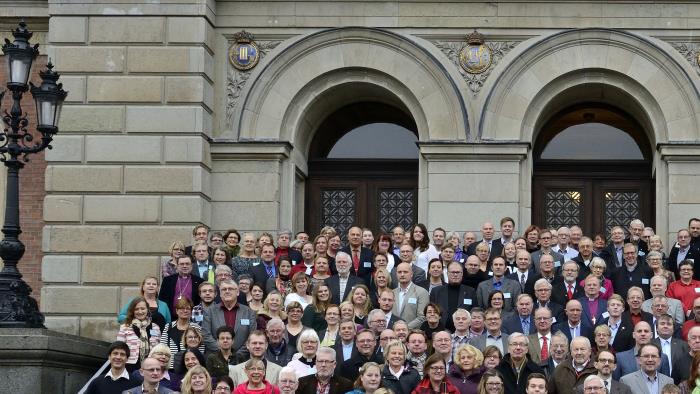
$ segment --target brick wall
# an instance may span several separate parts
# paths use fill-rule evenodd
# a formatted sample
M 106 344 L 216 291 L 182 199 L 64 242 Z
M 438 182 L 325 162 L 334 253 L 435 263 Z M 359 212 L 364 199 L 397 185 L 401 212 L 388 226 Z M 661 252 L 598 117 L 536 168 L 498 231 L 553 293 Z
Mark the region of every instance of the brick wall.
M 44 185 L 44 175 L 46 167 L 43 152 L 36 155 L 30 156 L 30 160 L 20 172 L 20 220 L 22 231 L 20 238 L 25 245 L 26 251 L 18 266 L 26 282 L 34 289 L 32 294 L 39 302 L 41 283 L 42 239 L 42 230 L 44 225 L 43 216 L 43 203 L 45 194 Z M 22 109 L 26 112 L 30 121 L 28 130 L 35 131 L 36 117 L 34 100 L 30 93 L 25 93 L 21 103 Z M 47 62 L 46 56 L 38 56 L 32 68 L 31 80 L 36 86 L 42 82 L 38 72 L 44 69 Z M 5 86 L 7 78 L 6 67 L 6 60 L 4 55 L 0 55 L 0 86 Z M 3 111 L 10 108 L 12 104 L 11 95 L 8 90 L 2 104 Z M 1 187 L 1 192 L 5 193 L 4 183 Z M 2 165 L 1 171 L 5 172 L 6 168 Z M 4 205 L 0 209 L 4 211 Z

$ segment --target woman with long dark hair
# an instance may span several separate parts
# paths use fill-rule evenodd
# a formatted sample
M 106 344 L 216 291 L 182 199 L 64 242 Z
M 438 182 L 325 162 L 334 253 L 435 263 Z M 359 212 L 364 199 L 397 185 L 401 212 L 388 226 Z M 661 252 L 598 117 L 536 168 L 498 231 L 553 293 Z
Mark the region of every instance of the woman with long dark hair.
M 439 254 L 436 248 L 431 244 L 426 226 L 422 223 L 418 223 L 413 228 L 411 232 L 410 245 L 414 248 L 415 261 L 415 265 L 427 272 L 428 270 L 428 265 L 429 261 L 435 258 L 439 258 Z

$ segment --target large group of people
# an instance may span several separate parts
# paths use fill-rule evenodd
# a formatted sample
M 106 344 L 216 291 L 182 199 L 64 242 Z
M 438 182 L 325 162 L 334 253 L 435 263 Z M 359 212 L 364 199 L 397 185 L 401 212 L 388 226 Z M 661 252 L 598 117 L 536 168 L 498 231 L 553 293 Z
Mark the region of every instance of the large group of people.
M 694 218 L 676 234 L 676 243 L 666 250 L 660 237 L 638 220 L 609 229 L 609 238 L 602 234 L 584 235 L 580 227 L 541 228 L 530 224 L 519 238 L 513 218 L 501 218 L 499 234 L 492 222 L 482 224 L 479 241 L 473 232 L 460 234 L 439 228 L 430 231 L 422 224 L 378 234 L 355 225 L 342 234 L 326 226 L 314 237 L 305 232 L 242 233 L 232 229 L 224 233 L 212 232 L 204 224 L 194 227 L 192 246 L 180 241 L 173 242 L 157 276 L 147 276 L 140 284 L 140 295 L 127 302 L 117 317 L 120 327 L 108 351 L 109 371 L 91 381 L 86 393 L 350 394 L 632 394 L 700 394 L 700 219 Z

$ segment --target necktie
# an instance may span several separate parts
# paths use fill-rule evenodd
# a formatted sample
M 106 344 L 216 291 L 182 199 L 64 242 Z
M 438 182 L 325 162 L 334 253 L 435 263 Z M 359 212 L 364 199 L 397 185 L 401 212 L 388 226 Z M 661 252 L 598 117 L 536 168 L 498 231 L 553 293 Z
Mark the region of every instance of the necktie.
M 573 297 L 573 285 L 569 284 L 568 285 L 568 290 L 567 292 L 568 300 L 571 300 Z
M 522 324 L 522 333 L 526 335 L 530 334 L 529 333 L 529 321 L 528 323 L 527 319 L 522 319 L 521 326 Z
M 521 273 L 521 278 L 520 283 L 523 290 L 525 286 L 525 274 L 523 273 Z
M 541 349 L 540 360 L 543 362 L 547 360 L 548 358 L 548 347 L 547 338 L 546 336 L 542 336 L 542 344 Z
M 359 255 L 357 251 L 355 249 L 352 253 L 352 256 L 353 266 L 356 274 L 358 272 L 359 266 Z
M 608 381 L 606 380 L 604 380 L 604 384 L 606 389 L 607 392 L 609 390 L 607 390 L 608 388 Z

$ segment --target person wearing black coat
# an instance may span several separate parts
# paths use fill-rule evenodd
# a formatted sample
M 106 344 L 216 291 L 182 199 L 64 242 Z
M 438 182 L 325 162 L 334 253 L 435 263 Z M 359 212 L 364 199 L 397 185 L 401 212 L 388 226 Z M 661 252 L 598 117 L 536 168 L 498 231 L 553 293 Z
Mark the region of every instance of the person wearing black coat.
M 418 371 L 411 367 L 405 367 L 400 377 L 400 379 L 393 375 L 389 369 L 388 362 L 384 367 L 382 371 L 381 383 L 382 387 L 389 389 L 395 394 L 411 394 L 413 390 L 420 383 L 421 379 Z
M 201 302 L 199 294 L 198 287 L 204 280 L 193 274 L 192 273 L 192 262 L 188 255 L 178 258 L 177 268 L 177 272 L 164 278 L 158 295 L 158 299 L 166 303 L 170 310 L 172 316 L 177 316 L 174 303 L 177 297 L 184 297 L 190 299 L 193 305 L 197 305 Z M 190 289 L 190 292 L 182 293 L 186 289 Z M 179 285 L 178 278 L 181 278 Z
M 525 394 L 527 385 L 526 381 L 528 376 L 532 373 L 545 373 L 542 369 L 530 359 L 527 353 L 528 349 L 528 339 L 524 334 L 516 333 L 509 337 L 508 342 L 508 352 L 503 358 L 496 369 L 503 376 L 504 384 L 504 392 L 510 394 Z M 519 372 L 513 367 L 520 363 Z

